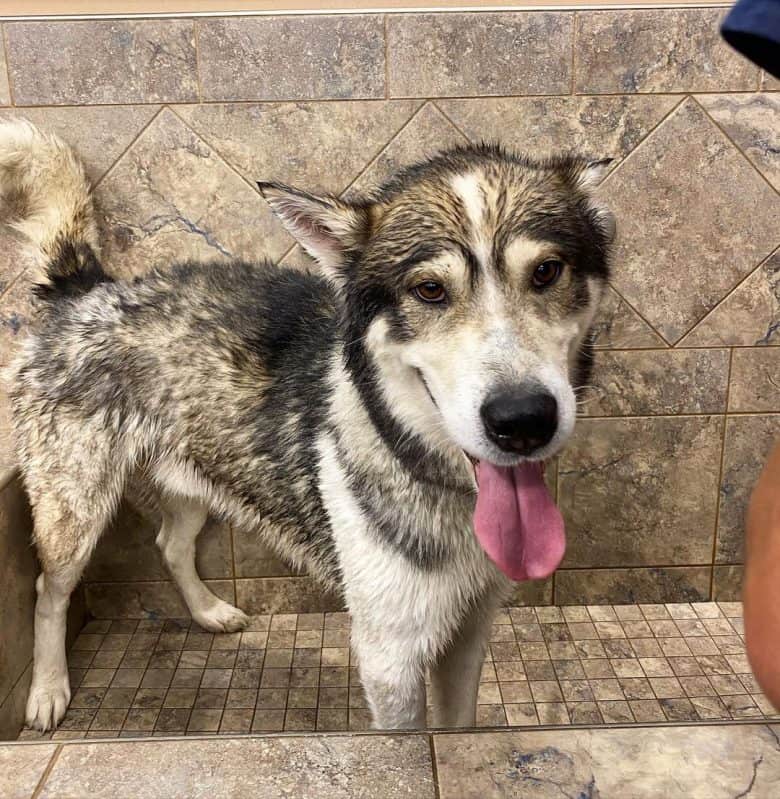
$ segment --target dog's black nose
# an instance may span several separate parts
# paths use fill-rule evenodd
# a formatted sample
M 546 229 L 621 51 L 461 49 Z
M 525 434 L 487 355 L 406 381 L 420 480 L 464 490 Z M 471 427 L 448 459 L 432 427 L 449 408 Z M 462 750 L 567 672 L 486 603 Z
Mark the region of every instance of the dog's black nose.
M 481 416 L 489 439 L 495 443 L 502 450 L 522 455 L 528 455 L 549 443 L 556 431 L 558 423 L 558 414 L 557 401 L 552 395 L 539 385 L 520 385 L 499 391 L 493 395 L 482 405 Z

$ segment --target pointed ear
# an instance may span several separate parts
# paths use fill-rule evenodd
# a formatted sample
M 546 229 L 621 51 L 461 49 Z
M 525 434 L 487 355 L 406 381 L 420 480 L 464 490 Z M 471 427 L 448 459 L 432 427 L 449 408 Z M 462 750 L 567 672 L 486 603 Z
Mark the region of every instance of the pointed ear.
M 582 166 L 577 176 L 577 182 L 579 187 L 587 191 L 595 189 L 601 182 L 608 172 L 610 165 L 614 162 L 614 158 L 605 158 L 603 159 L 583 162 Z
M 270 182 L 257 182 L 260 192 L 287 230 L 298 242 L 324 269 L 329 278 L 336 280 L 344 263 L 346 253 L 364 241 L 368 234 L 369 216 L 366 208 L 344 202 L 333 196 L 315 196 L 280 183 Z

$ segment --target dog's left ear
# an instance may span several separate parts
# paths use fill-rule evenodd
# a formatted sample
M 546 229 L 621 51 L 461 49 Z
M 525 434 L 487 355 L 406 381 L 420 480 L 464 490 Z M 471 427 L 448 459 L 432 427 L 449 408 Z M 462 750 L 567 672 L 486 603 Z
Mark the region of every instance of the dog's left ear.
M 577 175 L 577 182 L 579 187 L 587 191 L 594 189 L 599 185 L 609 170 L 610 165 L 614 162 L 614 158 L 605 158 L 597 160 L 583 162 L 581 167 Z
M 369 214 L 365 207 L 347 203 L 331 195 L 316 196 L 276 182 L 257 182 L 261 193 L 287 230 L 323 268 L 328 278 L 337 283 L 342 280 L 342 271 L 347 253 L 362 243 L 366 238 L 369 226 Z
M 614 161 L 613 157 L 589 161 L 582 161 L 574 175 L 574 179 L 577 186 L 589 195 L 589 204 L 593 222 L 602 232 L 607 242 L 610 243 L 614 241 L 616 234 L 616 221 L 614 215 L 596 195 L 595 191 L 609 171 L 610 166 Z

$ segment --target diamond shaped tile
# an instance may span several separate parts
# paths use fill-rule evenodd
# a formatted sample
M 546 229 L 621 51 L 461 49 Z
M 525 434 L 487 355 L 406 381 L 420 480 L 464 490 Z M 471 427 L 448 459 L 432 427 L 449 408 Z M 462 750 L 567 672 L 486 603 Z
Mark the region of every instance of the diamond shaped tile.
M 449 147 L 468 143 L 465 138 L 441 112 L 433 103 L 427 103 L 419 111 L 360 176 L 350 188 L 351 190 L 362 191 L 368 190 L 385 180 L 401 167 L 413 163 Z
M 775 247 L 780 236 L 776 221 L 780 216 L 780 199 L 692 100 L 687 100 L 607 178 L 601 192 L 618 219 L 614 285 L 670 343 L 678 340 Z
M 739 346 L 762 345 L 780 345 L 780 251 L 776 251 L 700 322 L 680 343 L 684 346 L 700 346 L 723 345 Z
M 780 190 L 780 104 L 780 95 L 768 93 L 748 95 L 727 94 L 723 95 L 704 95 L 697 98 L 704 108 L 734 142 L 755 165 L 775 188 Z
M 160 107 L 151 105 L 138 106 L 86 107 L 58 107 L 14 109 L 0 112 L 0 121 L 5 117 L 20 116 L 30 121 L 42 130 L 54 132 L 75 148 L 84 163 L 91 181 L 99 180 L 153 117 Z
M 276 222 L 260 195 L 243 180 L 201 139 L 167 108 L 153 122 L 104 179 L 98 190 L 105 240 L 103 255 L 109 271 L 122 276 L 140 274 L 152 267 L 187 258 L 208 259 L 278 257 L 291 245 L 291 240 Z
M 420 101 L 364 101 L 359 103 L 344 102 L 195 105 L 177 107 L 176 112 L 248 180 L 278 180 L 312 191 L 341 192 L 378 153 L 420 106 Z
M 573 151 L 594 156 L 624 158 L 679 101 L 678 96 L 645 96 L 558 98 L 496 98 L 438 101 L 441 108 L 473 141 L 496 140 L 532 156 L 544 156 L 553 151 Z
M 597 349 L 606 348 L 624 348 L 635 349 L 665 347 L 665 342 L 634 310 L 614 289 L 608 287 L 601 302 L 594 324 L 594 345 Z

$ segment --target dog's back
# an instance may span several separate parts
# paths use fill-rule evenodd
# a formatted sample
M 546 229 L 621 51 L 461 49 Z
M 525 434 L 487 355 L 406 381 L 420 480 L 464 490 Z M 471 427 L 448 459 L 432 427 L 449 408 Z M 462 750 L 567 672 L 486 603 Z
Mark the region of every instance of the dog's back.
M 25 235 L 47 278 L 37 288 L 39 314 L 34 331 L 9 371 L 19 465 L 38 517 L 47 514 L 72 523 L 37 524 L 36 533 L 44 559 L 49 550 L 64 558 L 77 540 L 94 541 L 93 529 L 110 518 L 130 478 L 152 481 L 157 490 L 196 499 L 252 528 L 263 528 L 290 560 L 332 579 L 334 571 L 327 521 L 316 490 L 313 451 L 315 439 L 323 426 L 330 393 L 325 381 L 334 342 L 336 315 L 332 288 L 318 276 L 266 263 L 182 263 L 155 268 L 133 281 L 113 281 L 99 263 L 91 197 L 81 166 L 67 147 L 23 122 L 0 127 L 0 178 L 6 210 L 20 212 L 14 226 Z M 40 182 L 43 177 L 68 191 L 47 192 Z

